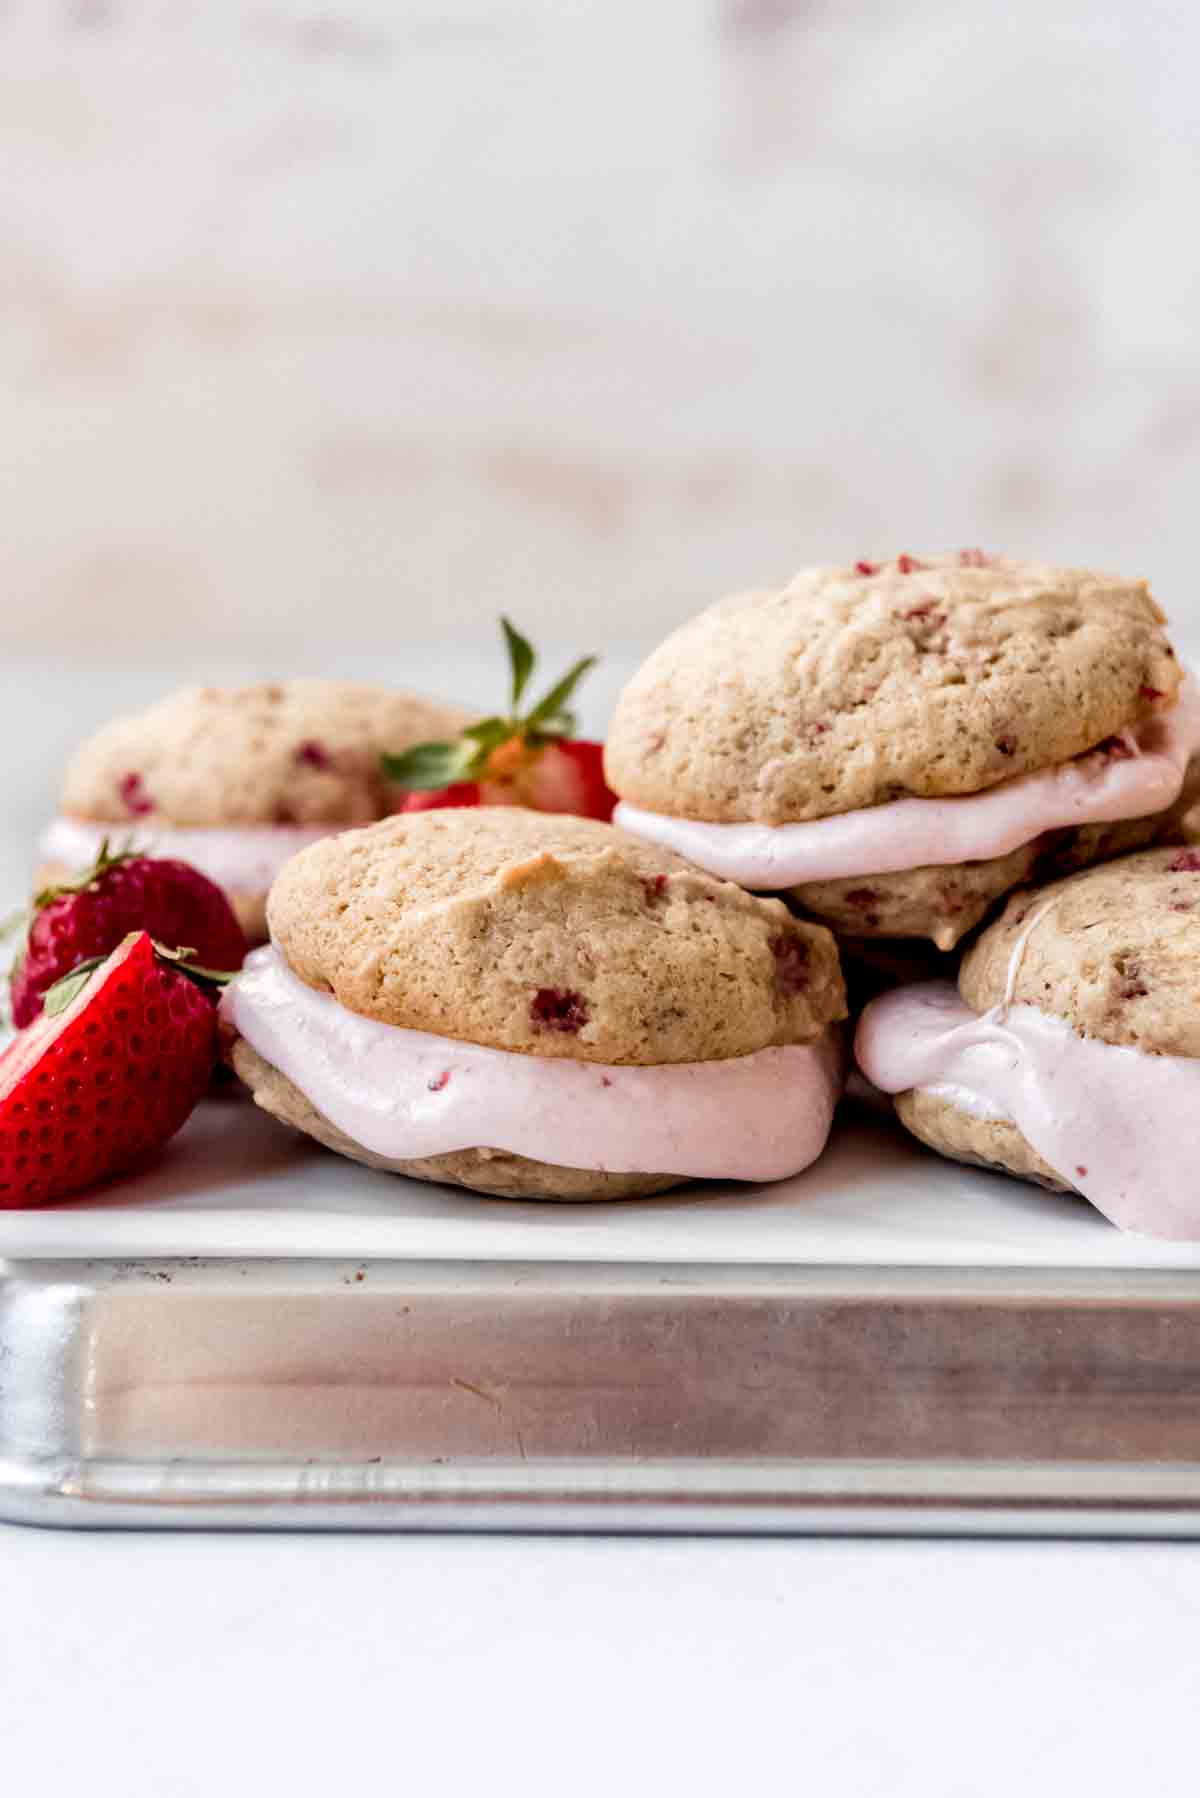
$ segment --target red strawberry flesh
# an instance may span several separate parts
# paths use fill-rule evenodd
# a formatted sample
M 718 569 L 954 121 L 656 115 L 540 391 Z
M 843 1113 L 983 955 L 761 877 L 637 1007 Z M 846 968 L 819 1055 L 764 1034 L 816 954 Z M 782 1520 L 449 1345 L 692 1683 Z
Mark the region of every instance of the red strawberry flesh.
M 445 788 L 407 793 L 398 810 L 404 814 L 434 809 L 475 807 L 482 803 L 478 782 L 454 783 Z
M 216 1014 L 208 998 L 177 968 L 157 960 L 151 938 L 144 931 L 126 937 L 61 1013 L 43 1016 L 19 1035 L 0 1058 L 0 1208 L 35 1206 L 68 1197 L 126 1169 L 165 1143 L 184 1122 L 208 1084 L 216 1053 Z
M 516 805 L 547 813 L 576 815 L 610 822 L 617 798 L 603 778 L 603 743 L 581 739 L 560 739 L 521 752 L 504 778 L 454 784 L 444 788 L 408 793 L 399 807 L 401 813 L 482 805 Z

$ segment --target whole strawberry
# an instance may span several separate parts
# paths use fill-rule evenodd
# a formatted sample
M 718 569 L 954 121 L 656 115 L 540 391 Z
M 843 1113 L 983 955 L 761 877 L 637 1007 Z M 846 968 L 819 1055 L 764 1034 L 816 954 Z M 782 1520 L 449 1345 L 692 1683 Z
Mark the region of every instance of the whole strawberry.
M 526 715 L 518 709 L 536 663 L 535 651 L 505 618 L 501 620 L 510 666 L 510 699 L 508 715 L 489 717 L 467 728 L 456 741 L 421 744 L 399 755 L 383 756 L 384 773 L 408 792 L 398 809 L 403 812 L 480 805 L 515 805 L 545 812 L 569 813 L 609 821 L 617 799 L 602 777 L 603 744 L 575 737 L 575 717 L 567 707 L 579 681 L 594 664 L 595 657 L 583 657 Z
M 78 964 L 109 954 L 130 932 L 141 930 L 171 949 L 189 948 L 196 964 L 224 972 L 240 968 L 247 948 L 243 934 L 224 892 L 204 875 L 184 862 L 124 852 L 111 853 L 105 841 L 95 864 L 72 882 L 47 889 L 36 896 L 26 941 L 15 962 L 9 982 L 13 1022 L 21 1029 L 40 1015 L 44 993 Z
M 145 931 L 131 934 L 100 963 L 81 966 L 47 993 L 43 1013 L 0 1054 L 0 1208 L 35 1206 L 67 1197 L 127 1168 L 166 1142 L 181 1126 L 208 1085 L 217 1052 L 217 1019 L 212 1001 L 179 959 L 162 955 Z

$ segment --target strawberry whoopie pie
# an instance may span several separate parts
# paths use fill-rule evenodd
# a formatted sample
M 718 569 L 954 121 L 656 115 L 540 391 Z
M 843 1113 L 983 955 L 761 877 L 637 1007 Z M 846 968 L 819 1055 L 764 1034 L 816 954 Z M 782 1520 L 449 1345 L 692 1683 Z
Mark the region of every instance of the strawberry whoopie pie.
M 270 946 L 253 952 L 221 1000 L 227 1057 L 262 1107 L 340 1153 L 377 1168 L 511 1198 L 601 1199 L 650 1194 L 699 1178 L 768 1182 L 798 1172 L 822 1153 L 842 1079 L 837 1023 L 846 1013 L 837 952 L 830 932 L 594 820 L 487 806 L 422 810 L 314 844 L 289 861 L 269 895 Z
M 952 950 L 1005 893 L 1024 882 L 1089 865 L 1158 840 L 1180 795 L 1189 759 L 1200 746 L 1200 695 L 1181 671 L 1160 611 L 1143 582 L 965 551 L 957 555 L 808 569 L 782 590 L 727 598 L 679 629 L 654 652 L 622 693 L 607 745 L 606 776 L 621 799 L 613 818 L 621 828 L 752 890 L 783 892 L 845 936 L 928 938 L 942 950 Z
M 57 885 L 96 859 L 102 840 L 188 862 L 224 888 L 249 939 L 260 942 L 265 935 L 265 898 L 274 876 L 293 853 L 323 836 L 385 816 L 397 799 L 379 764 L 383 752 L 398 752 L 431 736 L 461 729 L 471 714 L 418 696 L 338 681 L 297 679 L 230 689 L 195 686 L 176 692 L 137 714 L 113 719 L 78 749 L 66 771 L 60 812 L 40 838 L 39 886 Z
M 896 1096 L 897 1115 L 912 1133 L 947 1157 L 1003 1170 L 1048 1187 L 1081 1194 L 1124 1230 L 1152 1236 L 1200 1241 L 1200 849 L 1155 848 L 1016 895 L 964 955 L 956 986 L 945 980 L 901 988 L 874 1000 L 860 1019 L 855 1046 L 859 1066 L 877 1087 Z

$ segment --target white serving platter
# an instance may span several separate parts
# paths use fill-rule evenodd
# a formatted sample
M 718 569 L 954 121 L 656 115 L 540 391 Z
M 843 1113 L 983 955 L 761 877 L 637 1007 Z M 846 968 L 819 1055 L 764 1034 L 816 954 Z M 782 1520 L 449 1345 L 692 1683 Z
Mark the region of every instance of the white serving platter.
M 951 1164 L 926 1151 L 893 1122 L 856 1103 L 843 1105 L 828 1151 L 812 1169 L 772 1186 L 698 1184 L 650 1199 L 604 1203 L 513 1202 L 374 1172 L 326 1151 L 268 1118 L 243 1096 L 208 1099 L 154 1165 L 88 1198 L 36 1210 L 0 1211 L 0 1258 L 338 1258 L 872 1267 L 1200 1269 L 1200 1243 L 1172 1243 L 1122 1234 L 1081 1200 L 1055 1195 L 1003 1176 Z

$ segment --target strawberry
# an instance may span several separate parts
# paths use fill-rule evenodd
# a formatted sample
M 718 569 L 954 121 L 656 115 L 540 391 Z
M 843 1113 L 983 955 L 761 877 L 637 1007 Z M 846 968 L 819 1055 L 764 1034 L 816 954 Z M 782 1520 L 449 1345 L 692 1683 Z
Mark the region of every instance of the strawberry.
M 80 966 L 46 993 L 43 1013 L 0 1054 L 0 1208 L 31 1206 L 62 1199 L 124 1169 L 167 1141 L 183 1123 L 208 1085 L 216 1057 L 217 1025 L 214 1005 L 198 983 L 203 973 L 158 949 L 146 931 L 130 933 L 104 960 Z
M 505 618 L 501 622 L 510 665 L 510 701 L 507 715 L 490 717 L 468 727 L 456 741 L 428 743 L 382 758 L 384 773 L 407 791 L 400 812 L 478 805 L 515 805 L 545 812 L 569 813 L 609 821 L 617 799 L 602 777 L 603 744 L 574 737 L 575 719 L 567 705 L 579 681 L 596 662 L 593 656 L 583 658 L 524 716 L 518 710 L 536 663 L 535 651 Z
M 436 789 L 410 792 L 399 808 L 404 813 L 436 809 L 476 807 L 483 803 L 480 785 L 476 782 L 464 782 Z
M 14 964 L 9 987 L 13 1022 L 23 1028 L 40 1014 L 44 992 L 80 963 L 109 954 L 130 931 L 144 930 L 155 940 L 174 949 L 189 948 L 198 964 L 228 972 L 240 968 L 246 951 L 245 938 L 224 892 L 203 874 L 185 863 L 121 851 L 111 854 L 106 840 L 95 864 L 72 881 L 45 890 L 36 896 L 24 950 Z

